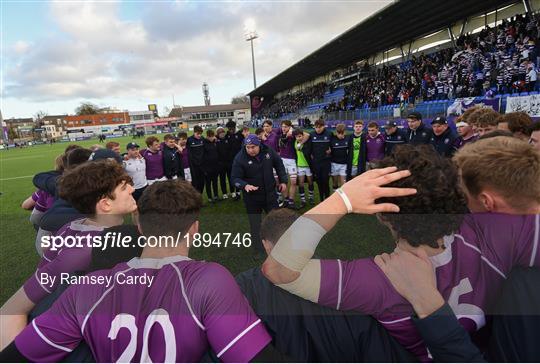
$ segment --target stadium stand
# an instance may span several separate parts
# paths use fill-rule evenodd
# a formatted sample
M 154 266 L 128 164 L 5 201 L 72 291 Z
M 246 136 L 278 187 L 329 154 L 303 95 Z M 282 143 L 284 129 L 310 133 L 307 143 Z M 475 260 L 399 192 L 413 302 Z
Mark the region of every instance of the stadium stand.
M 405 35 L 401 34 L 386 38 L 388 32 L 380 29 L 381 24 L 374 24 L 371 18 L 361 23 L 250 93 L 268 100 L 258 112 L 253 114 L 255 119 L 295 119 L 310 115 L 323 116 L 327 120 L 349 120 L 357 118 L 376 120 L 394 117 L 394 109 L 415 109 L 429 117 L 445 113 L 452 100 L 456 98 L 471 97 L 489 98 L 500 97 L 499 109 L 504 108 L 507 96 L 536 94 L 538 90 L 536 74 L 540 59 L 538 51 L 539 15 L 525 11 L 525 5 L 513 4 L 508 7 L 509 2 L 500 1 L 482 4 L 482 10 L 473 6 L 465 9 L 453 4 L 440 9 L 451 20 L 458 20 L 458 14 L 466 18 L 484 12 L 485 23 L 466 34 L 464 21 L 461 34 L 454 35 L 446 23 L 449 37 L 443 45 L 412 54 L 405 55 L 401 44 L 402 61 L 370 63 L 369 58 L 374 53 L 395 45 Z M 416 28 L 405 33 L 416 38 L 424 36 L 421 29 L 428 23 L 432 26 L 429 31 L 440 29 L 437 16 L 415 21 Z M 316 62 L 333 51 L 333 67 L 338 67 L 354 54 L 367 56 L 361 66 L 361 58 L 337 71 L 324 74 L 332 65 L 327 62 Z M 400 2 L 386 8 L 380 14 L 381 22 L 392 29 L 395 12 L 403 12 L 405 5 Z M 373 34 L 378 30 L 382 32 L 376 38 L 382 40 L 370 47 L 359 40 L 362 35 Z M 318 82 L 313 86 L 301 87 L 310 76 Z M 506 5 L 506 12 L 497 19 L 497 10 Z M 495 19 L 488 17 L 487 12 L 495 10 Z M 354 111 L 344 118 L 342 112 Z M 437 2 L 429 8 L 441 5 Z M 349 51 L 343 49 L 348 43 Z M 292 84 L 296 81 L 305 82 Z

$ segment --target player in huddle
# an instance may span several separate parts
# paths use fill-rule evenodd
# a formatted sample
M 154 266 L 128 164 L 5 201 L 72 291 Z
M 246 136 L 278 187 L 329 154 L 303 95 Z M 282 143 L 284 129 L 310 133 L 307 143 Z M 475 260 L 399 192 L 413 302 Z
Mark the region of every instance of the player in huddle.
M 112 284 L 83 284 L 70 286 L 50 309 L 33 320 L 2 353 L 1 360 L 47 362 L 60 361 L 76 348 L 83 339 L 88 344 L 97 362 L 198 362 L 210 348 L 220 360 L 227 362 L 246 362 L 251 360 L 272 361 L 285 360 L 269 344 L 271 339 L 260 320 L 253 312 L 231 274 L 219 264 L 189 259 L 189 249 L 185 239 L 176 246 L 144 247 L 141 256 L 108 269 L 95 271 L 90 276 L 111 278 Z M 198 218 L 202 203 L 201 195 L 187 182 L 179 179 L 156 183 L 148 187 L 139 201 L 139 230 L 145 236 L 177 236 L 179 232 L 192 236 L 198 232 L 199 226 Z M 118 275 L 132 282 L 147 282 L 133 285 L 118 284 Z M 149 280 L 141 277 L 152 277 L 153 284 L 148 285 Z
M 461 191 L 458 172 L 453 164 L 439 155 L 429 147 L 406 145 L 396 149 L 392 155 L 378 165 L 385 168 L 370 171 L 344 185 L 342 189 L 298 219 L 278 242 L 263 266 L 263 272 L 271 281 L 290 292 L 312 301 L 341 310 L 353 310 L 374 316 L 406 348 L 422 360 L 429 360 L 429 354 L 411 319 L 414 313 L 413 308 L 394 288 L 371 258 L 348 261 L 311 259 L 320 239 L 348 212 L 369 214 L 380 212 L 379 220 L 390 229 L 396 241 L 396 250 L 413 252 L 423 249 L 436 269 L 437 288 L 459 318 L 462 325 L 470 332 L 485 326 L 485 314 L 488 307 L 493 304 L 505 279 L 514 266 L 540 267 L 539 231 L 540 227 L 540 215 L 507 215 L 491 213 L 466 214 L 466 201 Z M 380 193 L 400 187 L 403 192 L 402 197 L 381 200 Z M 539 166 L 538 155 L 531 155 Z

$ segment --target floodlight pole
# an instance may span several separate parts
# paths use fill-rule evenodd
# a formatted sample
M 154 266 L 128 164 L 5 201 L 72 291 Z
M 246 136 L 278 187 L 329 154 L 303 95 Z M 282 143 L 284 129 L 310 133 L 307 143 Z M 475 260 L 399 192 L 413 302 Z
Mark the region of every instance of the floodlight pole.
M 254 88 L 256 88 L 256 73 L 255 68 L 254 51 L 253 40 L 258 38 L 258 37 L 257 33 L 253 31 L 253 32 L 248 33 L 246 36 L 246 41 L 249 41 L 251 46 L 252 63 L 253 79 Z

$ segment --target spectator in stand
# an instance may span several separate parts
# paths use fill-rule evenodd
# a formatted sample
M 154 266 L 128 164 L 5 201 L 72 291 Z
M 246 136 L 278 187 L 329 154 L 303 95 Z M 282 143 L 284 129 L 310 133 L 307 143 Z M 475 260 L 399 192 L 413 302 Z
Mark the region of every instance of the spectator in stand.
M 385 136 L 380 133 L 378 125 L 376 122 L 370 122 L 368 125 L 368 133 L 366 137 L 366 152 L 367 170 L 375 168 L 375 162 L 383 159 L 385 155 Z
M 335 191 L 345 183 L 347 172 L 348 150 L 348 139 L 345 134 L 346 125 L 341 123 L 336 126 L 335 133 L 331 141 L 331 174 L 333 182 L 333 190 Z
M 471 114 L 469 118 L 471 124 L 475 125 L 478 136 L 481 137 L 481 136 L 497 129 L 497 120 L 500 115 L 499 113 L 490 108 L 480 108 Z
M 206 137 L 203 141 L 204 158 L 201 167 L 204 174 L 204 179 L 208 201 L 212 203 L 219 201 L 218 184 L 219 159 L 217 143 L 215 133 L 213 130 L 206 130 Z
M 511 112 L 513 113 L 508 113 L 503 116 L 504 120 L 506 121 L 508 126 L 508 130 L 516 137 L 522 140 L 526 141 L 529 139 L 530 135 L 529 129 L 533 123 L 532 119 L 527 113 L 523 112 Z
M 534 64 L 530 64 L 528 70 L 526 81 L 526 86 L 528 91 L 534 91 L 538 88 L 536 87 L 537 81 L 537 72 L 535 69 Z
M 193 127 L 194 134 L 187 139 L 187 147 L 193 187 L 199 191 L 202 195 L 203 189 L 204 191 L 205 179 L 204 172 L 202 168 L 204 163 L 204 139 L 202 136 L 203 130 L 201 126 L 197 125 Z
M 164 167 L 163 154 L 159 140 L 157 137 L 151 136 L 146 139 L 145 141 L 147 148 L 140 152 L 145 161 L 146 165 L 146 177 L 149 185 L 150 185 L 158 181 L 163 181 L 167 179 L 164 172 Z
M 448 157 L 452 157 L 455 152 L 458 148 L 456 141 L 457 137 L 453 130 L 449 127 L 447 119 L 443 116 L 438 116 L 431 122 L 433 133 L 431 140 L 432 145 L 438 153 L 442 156 Z
M 388 120 L 385 125 L 385 156 L 390 155 L 395 146 L 406 143 L 406 137 L 407 139 L 406 133 L 402 130 L 398 128 L 396 121 Z
M 425 144 L 429 144 L 432 136 L 432 130 L 426 127 L 422 120 L 422 115 L 418 112 L 411 112 L 407 117 L 407 121 L 409 128 L 407 131 L 407 142 L 414 145 Z
M 347 173 L 347 181 L 361 174 L 365 171 L 366 161 L 366 136 L 363 130 L 364 122 L 361 120 L 356 120 L 354 124 L 353 134 L 350 135 L 348 139 L 348 150 Z
M 120 145 L 119 143 L 114 141 L 109 141 L 111 142 L 107 142 L 105 146 L 107 150 L 108 149 L 111 150 L 116 153 L 119 154 L 120 154 Z

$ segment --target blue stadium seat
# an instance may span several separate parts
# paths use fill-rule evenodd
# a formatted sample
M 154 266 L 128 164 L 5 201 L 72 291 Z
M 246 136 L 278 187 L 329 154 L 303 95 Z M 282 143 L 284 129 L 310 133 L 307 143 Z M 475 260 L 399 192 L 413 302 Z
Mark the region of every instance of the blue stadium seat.
M 521 96 L 528 96 L 528 92 L 522 92 L 518 95 Z

